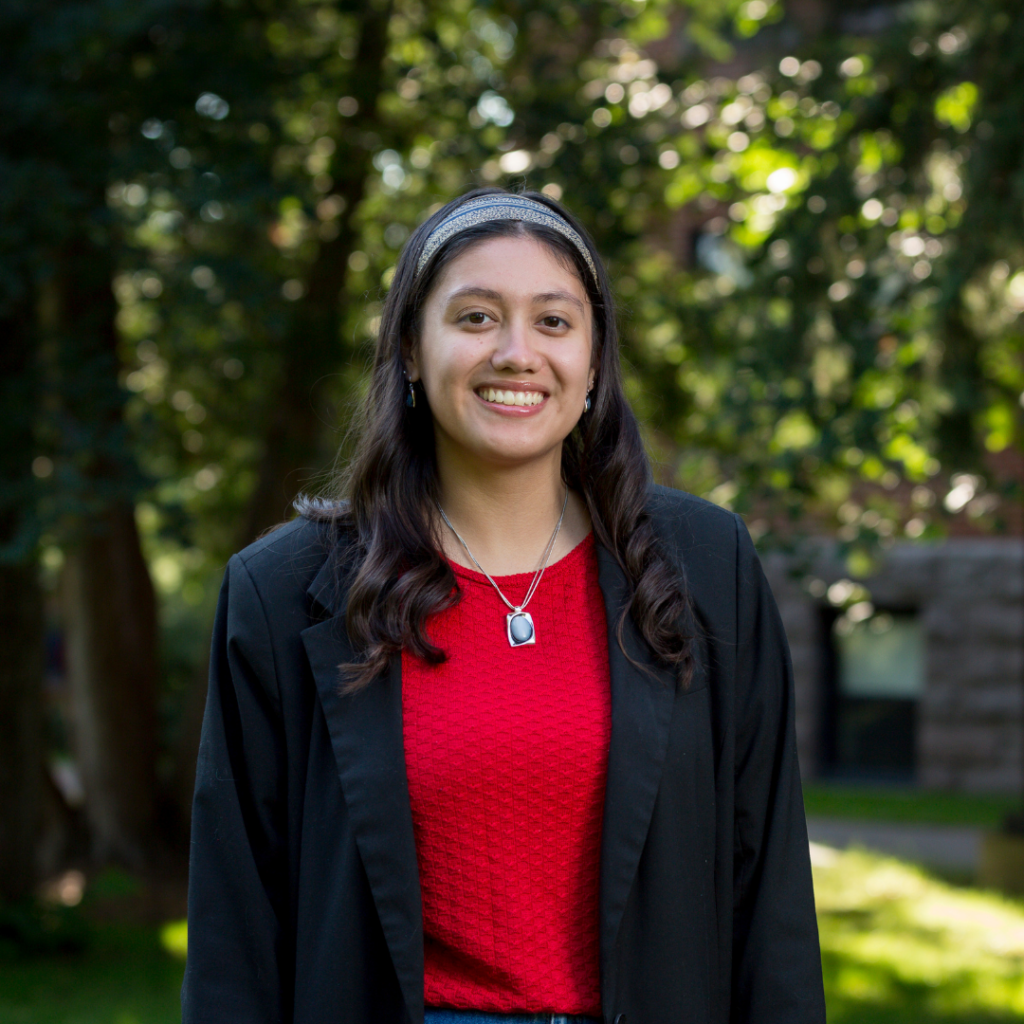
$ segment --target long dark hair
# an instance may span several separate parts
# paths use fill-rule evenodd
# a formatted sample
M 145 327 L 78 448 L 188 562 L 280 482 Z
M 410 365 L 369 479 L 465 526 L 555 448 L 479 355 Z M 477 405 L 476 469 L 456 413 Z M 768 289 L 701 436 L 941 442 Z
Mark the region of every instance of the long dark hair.
M 445 266 L 483 239 L 524 234 L 543 242 L 580 277 L 592 306 L 596 375 L 591 407 L 562 444 L 562 474 L 566 484 L 584 497 L 597 539 L 619 563 L 631 587 L 631 598 L 616 625 L 616 637 L 625 654 L 623 627 L 630 613 L 658 662 L 675 668 L 681 684 L 687 686 L 692 672 L 691 614 L 683 569 L 670 563 L 659 547 L 646 506 L 650 470 L 636 421 L 623 392 L 613 300 L 607 275 L 588 232 L 557 202 L 544 194 L 525 191 L 524 196 L 547 206 L 567 221 L 585 241 L 597 270 L 597 280 L 576 246 L 556 230 L 526 221 L 490 221 L 467 228 L 442 244 L 418 274 L 415 267 L 430 231 L 462 203 L 480 196 L 510 194 L 501 188 L 474 189 L 441 208 L 412 234 L 401 254 L 381 316 L 369 389 L 364 402 L 356 452 L 327 500 L 299 499 L 298 510 L 310 519 L 331 522 L 353 539 L 355 547 L 339 544 L 334 548 L 339 576 L 349 574 L 346 629 L 363 660 L 342 667 L 344 692 L 362 689 L 385 670 L 392 655 L 405 648 L 433 665 L 445 661 L 445 652 L 430 642 L 424 626 L 429 615 L 456 604 L 461 596 L 455 575 L 442 554 L 433 511 L 438 490 L 432 421 L 425 395 L 418 386 L 416 407 L 406 405 L 405 357 L 419 332 L 422 309 Z

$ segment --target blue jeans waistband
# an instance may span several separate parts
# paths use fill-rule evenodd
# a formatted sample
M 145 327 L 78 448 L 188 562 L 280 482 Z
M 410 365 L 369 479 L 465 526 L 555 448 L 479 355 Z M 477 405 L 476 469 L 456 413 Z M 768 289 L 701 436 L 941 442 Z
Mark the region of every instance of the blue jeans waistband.
M 598 1018 L 588 1016 L 553 1014 L 546 1013 L 521 1015 L 517 1014 L 507 1015 L 487 1012 L 428 1008 L 425 1014 L 425 1024 L 602 1024 Z

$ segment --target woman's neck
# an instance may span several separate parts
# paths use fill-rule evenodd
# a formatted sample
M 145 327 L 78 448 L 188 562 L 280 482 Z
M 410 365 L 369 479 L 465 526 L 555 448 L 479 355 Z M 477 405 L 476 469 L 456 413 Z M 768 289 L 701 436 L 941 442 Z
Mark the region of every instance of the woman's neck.
M 589 516 L 582 498 L 571 491 L 566 502 L 566 489 L 560 474 L 560 456 L 559 461 L 549 460 L 520 467 L 502 468 L 456 466 L 439 459 L 440 502 L 445 513 L 484 570 L 492 576 L 535 571 L 539 565 L 565 503 L 565 513 L 547 564 L 558 560 L 584 539 L 590 528 Z M 446 556 L 460 565 L 477 569 L 465 549 L 439 516 L 439 536 Z

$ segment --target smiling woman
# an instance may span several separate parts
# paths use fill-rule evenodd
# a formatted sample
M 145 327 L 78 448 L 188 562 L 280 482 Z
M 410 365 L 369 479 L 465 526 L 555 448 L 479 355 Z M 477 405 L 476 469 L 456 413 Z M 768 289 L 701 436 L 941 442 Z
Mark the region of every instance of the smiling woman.
M 645 506 L 650 475 L 635 419 L 623 394 L 611 289 L 593 244 L 570 214 L 548 196 L 481 188 L 443 207 L 412 235 L 402 253 L 384 309 L 359 449 L 326 509 L 303 506 L 309 517 L 350 523 L 360 537 L 370 539 L 347 594 L 347 628 L 361 655 L 348 666 L 343 686 L 355 691 L 380 674 L 397 651 L 410 651 L 431 665 L 443 662 L 446 654 L 426 633 L 426 620 L 452 602 L 456 579 L 452 566 L 485 567 L 492 576 L 544 571 L 540 559 L 565 499 L 565 513 L 548 554 L 555 563 L 590 535 L 616 557 L 631 583 L 632 605 L 615 616 L 617 642 L 631 612 L 655 656 L 687 681 L 692 653 L 684 571 L 664 557 Z M 536 405 L 526 405 L 529 393 L 542 396 Z M 511 611 L 518 605 L 494 594 Z
M 577 275 L 543 243 L 526 235 L 487 239 L 447 266 L 424 307 L 419 335 L 406 357 L 408 380 L 422 382 L 434 422 L 435 447 L 442 503 L 508 506 L 502 492 L 522 494 L 525 488 L 545 488 L 561 495 L 561 445 L 580 419 L 595 376 L 592 316 L 586 291 Z M 503 523 L 484 513 L 478 546 L 500 572 L 521 572 L 531 549 L 515 550 L 504 541 L 510 533 L 529 531 L 520 513 Z M 583 509 L 575 503 L 571 524 L 584 525 Z M 465 509 L 462 518 L 477 519 L 484 510 Z M 583 539 L 568 531 L 561 545 Z M 537 508 L 537 519 L 550 512 L 550 508 Z M 499 563 L 501 553 L 512 562 Z
M 731 512 L 652 483 L 637 424 L 623 393 L 610 284 L 592 241 L 567 211 L 546 195 L 483 188 L 456 199 L 427 220 L 406 242 L 383 310 L 358 451 L 332 494 L 299 503 L 300 516 L 231 559 L 220 601 L 194 808 L 184 1023 L 340 1020 L 378 1024 L 533 1022 L 819 1024 L 824 1020 L 819 955 L 795 746 L 791 668 L 781 624 L 745 527 Z

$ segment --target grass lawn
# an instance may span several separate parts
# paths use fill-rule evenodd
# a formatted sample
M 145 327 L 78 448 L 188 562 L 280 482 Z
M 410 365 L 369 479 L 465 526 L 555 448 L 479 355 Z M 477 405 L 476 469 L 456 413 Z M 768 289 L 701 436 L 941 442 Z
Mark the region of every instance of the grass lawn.
M 951 885 L 905 862 L 860 851 L 843 852 L 811 845 L 829 1024 L 1007 1024 L 1024 1021 L 1024 903 L 993 894 Z M 179 1021 L 179 992 L 187 937 L 183 922 L 171 922 L 162 929 L 110 924 L 94 924 L 85 953 L 0 960 L 0 1024 L 171 1024 Z
M 1022 803 L 1022 797 L 965 794 L 833 784 L 807 783 L 803 786 L 806 815 L 811 816 L 898 822 L 972 826 L 982 828 L 997 828 L 1007 814 L 1019 810 Z
M 841 852 L 811 844 L 829 1024 L 986 1024 L 1024 1020 L 1024 904 L 997 895 L 950 885 L 907 863 L 859 851 Z
M 0 961 L 0 1023 L 5 1024 L 180 1024 L 180 988 L 183 971 L 183 959 L 170 955 L 161 944 L 161 936 L 155 929 L 138 926 L 104 924 L 91 927 L 85 953 L 60 954 L 30 959 L 13 958 Z

